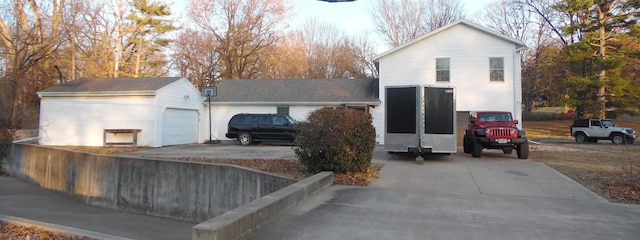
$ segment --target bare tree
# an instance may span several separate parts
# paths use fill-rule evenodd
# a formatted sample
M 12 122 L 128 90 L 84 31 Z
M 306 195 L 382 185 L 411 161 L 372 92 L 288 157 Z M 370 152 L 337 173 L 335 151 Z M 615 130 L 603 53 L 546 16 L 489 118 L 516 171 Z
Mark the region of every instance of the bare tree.
M 290 10 L 289 3 L 283 0 L 191 0 L 188 9 L 189 17 L 202 31 L 212 35 L 219 45 L 216 52 L 220 60 L 219 78 L 228 79 L 250 78 L 260 72 L 256 64 L 269 53 L 265 50 L 277 43 L 281 37 L 279 30 L 285 26 L 284 21 L 288 16 Z
M 425 6 L 418 1 L 414 0 L 402 0 L 398 1 L 382 0 L 377 0 L 376 4 L 370 10 L 373 17 L 376 28 L 378 32 L 385 36 L 385 40 L 392 46 L 398 46 L 415 38 L 426 33 L 426 10 Z
M 211 86 L 215 85 L 215 80 L 219 78 L 218 68 L 220 64 L 216 50 L 219 46 L 212 35 L 207 33 L 201 33 L 192 29 L 186 29 L 177 37 L 173 51 L 173 58 L 174 64 L 184 78 L 185 77 L 188 79 L 198 88 L 205 86 Z
M 40 75 L 41 71 L 54 71 L 53 66 L 46 62 L 51 59 L 55 51 L 62 44 L 61 37 L 64 27 L 61 23 L 65 4 L 64 0 L 39 1 L 35 0 L 15 0 L 3 2 L 5 5 L 0 6 L 5 14 L 0 19 L 0 35 L 1 57 L 6 65 L 5 73 L 0 80 L 0 89 L 2 93 L 2 113 L 0 113 L 0 121 L 9 126 L 19 126 L 20 122 L 21 111 L 29 108 L 29 103 L 25 100 L 34 98 L 34 94 L 37 89 L 48 85 L 46 76 Z
M 371 36 L 367 32 L 363 32 L 358 35 L 352 37 L 352 49 L 355 53 L 356 61 L 355 66 L 358 70 L 359 74 L 367 77 L 371 77 L 378 78 L 378 73 L 373 61 L 374 58 L 377 54 L 377 50 L 375 44 L 371 40 Z
M 377 0 L 372 9 L 370 9 L 377 31 L 385 36 L 386 41 L 392 46 L 398 46 L 414 39 L 429 32 L 454 22 L 459 19 L 464 18 L 464 4 L 459 0 L 429 0 L 425 1 L 417 0 Z
M 437 29 L 445 26 L 456 21 L 456 20 L 465 18 L 464 9 L 464 4 L 459 0 L 427 0 L 426 3 L 427 5 L 426 18 L 428 31 L 433 31 Z

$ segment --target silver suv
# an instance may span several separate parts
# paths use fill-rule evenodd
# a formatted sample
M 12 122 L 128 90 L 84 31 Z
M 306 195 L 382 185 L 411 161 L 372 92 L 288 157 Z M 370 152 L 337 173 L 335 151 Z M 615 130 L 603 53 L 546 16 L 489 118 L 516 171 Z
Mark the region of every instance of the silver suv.
M 633 129 L 617 126 L 609 119 L 576 119 L 571 126 L 571 135 L 575 137 L 575 141 L 579 143 L 594 143 L 600 140 L 611 140 L 613 144 L 621 144 L 625 143 L 632 144 L 637 136 L 635 131 Z

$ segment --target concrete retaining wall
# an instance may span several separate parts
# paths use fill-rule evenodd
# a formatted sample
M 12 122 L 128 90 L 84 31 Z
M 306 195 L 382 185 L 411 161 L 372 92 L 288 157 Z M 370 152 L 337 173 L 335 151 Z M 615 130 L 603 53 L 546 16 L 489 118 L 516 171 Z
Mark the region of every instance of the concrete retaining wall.
M 333 184 L 333 176 L 332 172 L 322 172 L 266 196 L 243 206 L 230 211 L 193 227 L 192 240 L 227 240 L 248 238 L 251 232 L 255 230 L 258 226 L 268 219 L 277 215 L 283 210 L 296 205 L 304 201 L 309 197 L 329 186 Z
M 16 178 L 37 184 L 44 188 L 56 191 L 90 205 L 101 207 L 132 211 L 152 215 L 192 221 L 204 221 L 246 204 L 295 183 L 295 180 L 236 166 L 190 162 L 161 160 L 90 154 L 57 149 L 35 145 L 17 143 L 12 145 L 5 171 Z

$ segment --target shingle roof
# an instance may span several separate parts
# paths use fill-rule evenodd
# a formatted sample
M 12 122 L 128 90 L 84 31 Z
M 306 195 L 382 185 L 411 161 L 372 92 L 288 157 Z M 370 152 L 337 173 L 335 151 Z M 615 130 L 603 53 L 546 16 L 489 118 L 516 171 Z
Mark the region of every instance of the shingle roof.
M 103 93 L 119 93 L 142 92 L 153 92 L 171 83 L 181 79 L 181 77 L 150 77 L 148 78 L 81 78 L 42 90 L 37 93 L 42 94 L 89 94 L 94 93 L 98 94 Z
M 217 83 L 217 96 L 211 98 L 212 103 L 216 102 L 269 104 L 267 103 L 315 103 L 319 104 L 324 103 L 355 103 L 376 105 L 380 104 L 378 93 L 378 79 L 271 79 L 249 80 L 224 80 Z

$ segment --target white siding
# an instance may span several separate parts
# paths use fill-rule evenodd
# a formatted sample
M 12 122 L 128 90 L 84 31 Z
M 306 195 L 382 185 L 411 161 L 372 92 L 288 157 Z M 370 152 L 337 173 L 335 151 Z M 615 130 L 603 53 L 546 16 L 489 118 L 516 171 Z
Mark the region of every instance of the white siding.
M 456 105 L 457 111 L 491 110 L 501 110 L 514 112 L 516 118 L 520 119 L 521 99 L 520 66 L 515 44 L 496 37 L 463 24 L 458 24 L 445 30 L 383 57 L 379 60 L 380 82 L 379 86 L 381 105 L 371 111 L 373 116 L 379 143 L 383 144 L 384 124 L 385 87 L 393 85 L 410 85 L 421 84 L 454 86 L 456 90 Z M 502 57 L 504 61 L 504 82 L 489 82 L 489 57 Z M 450 58 L 450 82 L 435 82 L 435 58 Z
M 186 79 L 182 78 L 156 91 L 156 96 L 77 96 L 55 97 L 45 96 L 41 98 L 40 144 L 47 145 L 92 146 L 103 146 L 103 129 L 139 129 L 143 130 L 138 134 L 138 146 L 148 146 L 157 147 L 161 146 L 163 137 L 162 130 L 164 112 L 168 109 L 180 109 L 197 111 L 199 117 L 198 121 L 202 121 L 203 99 L 197 89 L 190 83 Z M 131 134 L 120 134 L 116 135 L 108 135 L 108 140 L 118 142 L 131 140 Z M 200 126 L 196 122 L 196 127 Z M 202 131 L 198 131 L 199 136 Z
M 42 97 L 41 102 L 40 129 L 40 144 L 45 145 L 74 146 L 103 146 L 103 129 L 117 129 L 126 128 L 143 130 L 138 135 L 138 146 L 152 146 L 154 139 L 154 108 L 155 102 L 153 96 L 120 96 L 118 97 Z M 116 141 L 123 140 L 116 137 L 109 139 Z
M 182 78 L 156 91 L 156 107 L 155 105 L 156 114 L 154 117 L 156 130 L 154 142 L 154 147 L 162 146 L 163 138 L 165 137 L 162 130 L 163 128 L 163 117 L 168 109 L 197 110 L 200 122 L 205 121 L 203 104 L 202 103 L 206 98 L 201 96 L 200 91 L 193 86 L 186 78 Z M 196 139 L 202 139 L 203 132 L 199 130 L 200 136 Z M 199 128 L 202 125 L 198 125 Z

